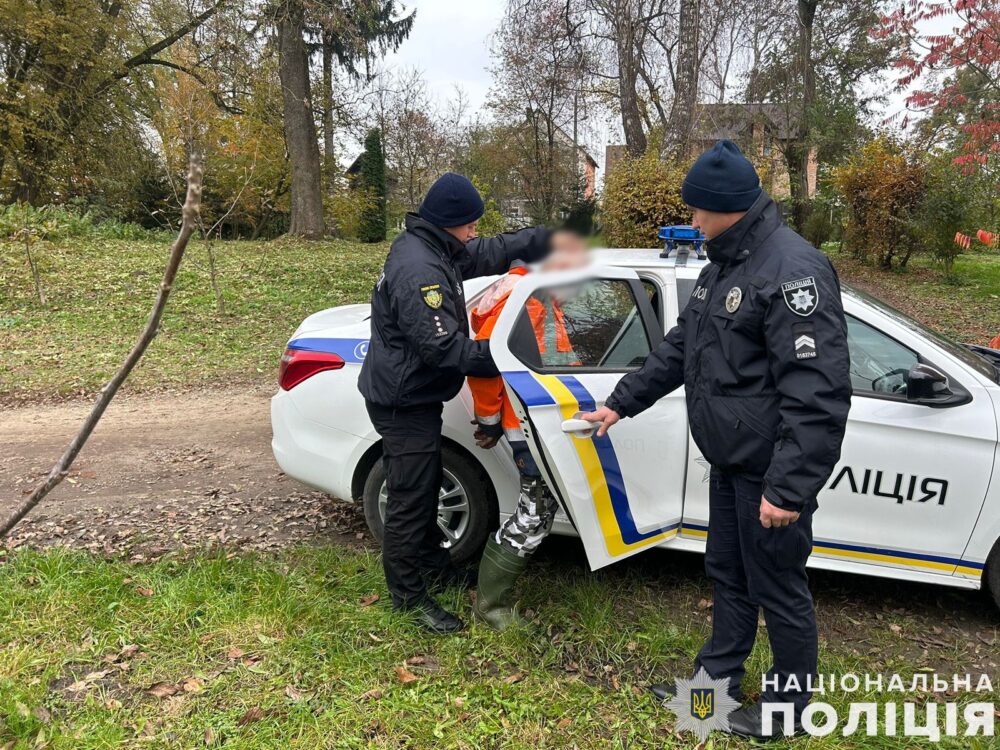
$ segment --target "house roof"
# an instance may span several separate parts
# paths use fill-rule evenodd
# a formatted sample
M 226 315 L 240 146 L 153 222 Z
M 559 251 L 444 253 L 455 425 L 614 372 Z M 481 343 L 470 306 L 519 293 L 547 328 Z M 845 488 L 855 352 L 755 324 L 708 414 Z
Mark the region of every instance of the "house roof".
M 779 140 L 791 140 L 796 134 L 797 117 L 781 104 L 767 103 L 716 103 L 714 104 L 700 104 L 697 109 L 693 131 L 699 140 L 718 140 L 726 138 L 737 140 L 744 136 L 755 122 L 761 122 L 770 129 L 772 136 Z

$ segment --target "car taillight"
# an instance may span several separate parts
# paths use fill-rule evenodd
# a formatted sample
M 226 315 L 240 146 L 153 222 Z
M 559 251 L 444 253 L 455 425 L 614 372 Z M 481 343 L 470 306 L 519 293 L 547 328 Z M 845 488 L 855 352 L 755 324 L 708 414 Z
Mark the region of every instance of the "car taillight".
M 290 390 L 308 378 L 322 371 L 341 369 L 345 364 L 344 360 L 336 354 L 296 349 L 287 349 L 281 358 L 278 380 L 280 387 L 285 390 Z

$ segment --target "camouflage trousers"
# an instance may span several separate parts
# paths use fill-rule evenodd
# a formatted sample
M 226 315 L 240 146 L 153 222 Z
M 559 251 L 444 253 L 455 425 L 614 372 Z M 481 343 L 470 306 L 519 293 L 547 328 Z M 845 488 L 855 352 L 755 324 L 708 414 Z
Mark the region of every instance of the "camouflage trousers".
M 520 471 L 520 494 L 517 506 L 513 514 L 502 524 L 495 537 L 498 544 L 503 545 L 522 558 L 531 556 L 551 530 L 558 504 L 547 488 L 528 450 L 525 441 L 511 441 L 515 461 Z

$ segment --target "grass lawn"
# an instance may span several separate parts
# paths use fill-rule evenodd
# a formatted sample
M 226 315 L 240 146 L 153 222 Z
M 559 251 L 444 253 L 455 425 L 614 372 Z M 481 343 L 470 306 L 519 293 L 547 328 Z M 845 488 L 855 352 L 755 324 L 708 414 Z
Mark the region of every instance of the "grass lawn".
M 304 242 L 287 239 L 271 242 L 218 242 L 214 244 L 225 311 L 220 313 L 211 284 L 205 243 L 195 242 L 189 248 L 164 317 L 161 332 L 126 386 L 131 389 L 274 381 L 281 349 L 298 323 L 310 313 L 332 306 L 367 300 L 389 244 L 368 245 L 345 241 Z M 128 351 L 145 322 L 168 253 L 170 237 L 157 241 L 78 239 L 54 245 L 44 243 L 35 247 L 48 303 L 44 308 L 37 301 L 22 245 L 0 243 L 0 399 L 90 394 L 107 380 Z M 844 280 L 872 293 L 956 339 L 984 344 L 1000 332 L 1000 254 L 968 253 L 956 262 L 958 282 L 947 281 L 929 258 L 914 258 L 908 271 L 887 273 L 868 268 L 831 249 L 831 255 Z
M 939 264 L 928 256 L 915 256 L 903 271 L 884 272 L 861 264 L 846 254 L 837 253 L 833 242 L 826 248 L 843 281 L 854 285 L 885 301 L 930 327 L 958 341 L 987 345 L 991 339 L 1000 334 L 1000 252 L 975 251 L 960 255 L 955 262 L 955 279 L 945 277 Z
M 233 748 L 573 748 L 693 748 L 692 736 L 674 734 L 672 715 L 657 706 L 644 690 L 651 678 L 667 676 L 670 661 L 687 668 L 707 632 L 708 611 L 696 601 L 705 594 L 698 576 L 639 565 L 621 566 L 594 574 L 550 557 L 534 569 L 524 585 L 526 605 L 544 613 L 544 628 L 497 634 L 480 627 L 444 639 L 424 634 L 371 595 L 384 589 L 377 557 L 363 550 L 295 548 L 273 557 L 208 552 L 139 566 L 66 551 L 19 551 L 0 567 L 0 746 L 7 748 Z M 910 675 L 922 668 L 921 657 L 900 653 L 898 632 L 917 631 L 919 624 L 875 603 L 875 612 L 851 617 L 853 637 L 821 639 L 821 673 L 882 672 Z M 778 744 L 772 747 L 875 748 L 922 747 L 921 740 L 838 736 Z M 763 634 L 748 664 L 747 691 L 753 695 L 770 657 Z M 973 750 L 994 746 L 981 738 L 944 739 L 938 747 Z M 827 697 L 846 720 L 848 702 L 877 699 L 863 692 Z M 709 748 L 746 748 L 750 743 L 717 734 Z M 454 591 L 443 596 L 447 605 L 459 610 L 468 607 L 463 593 Z M 895 694 L 882 700 L 923 702 L 928 696 Z M 836 615 L 839 604 L 824 599 L 820 614 Z M 693 555 L 673 558 L 701 565 Z
M 214 244 L 225 311 L 220 315 L 211 283 L 205 243 L 195 242 L 188 248 L 164 316 L 161 331 L 125 387 L 143 389 L 176 386 L 275 380 L 282 347 L 304 316 L 328 307 L 367 300 L 382 265 L 389 244 L 368 245 L 343 241 L 305 242 L 282 240 L 270 242 L 219 242 Z M 146 321 L 167 258 L 170 240 L 166 235 L 162 241 L 74 240 L 59 245 L 43 244 L 35 248 L 49 305 L 42 307 L 36 297 L 23 246 L 0 242 L 0 397 L 87 394 L 104 384 L 126 355 Z

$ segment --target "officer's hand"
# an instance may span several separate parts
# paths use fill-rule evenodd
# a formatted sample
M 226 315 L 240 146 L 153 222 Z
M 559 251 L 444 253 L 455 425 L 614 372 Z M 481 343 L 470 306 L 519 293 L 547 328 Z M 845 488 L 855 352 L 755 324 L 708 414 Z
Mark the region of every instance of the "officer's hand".
M 617 412 L 607 406 L 603 406 L 595 412 L 585 413 L 579 416 L 584 420 L 595 423 L 601 423 L 596 433 L 598 437 L 603 437 L 609 428 L 620 421 L 621 417 Z
M 799 512 L 786 510 L 773 505 L 766 498 L 761 496 L 760 519 L 761 523 L 764 528 L 774 528 L 786 526 L 799 520 Z

